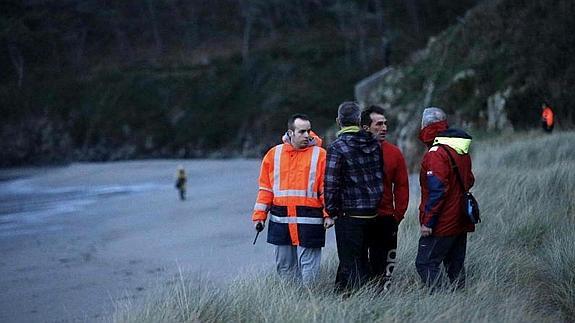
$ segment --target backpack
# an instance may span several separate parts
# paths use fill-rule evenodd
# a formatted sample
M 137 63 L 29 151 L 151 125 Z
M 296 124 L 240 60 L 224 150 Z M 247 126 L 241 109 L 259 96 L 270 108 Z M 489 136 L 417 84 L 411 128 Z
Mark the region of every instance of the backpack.
M 449 157 L 450 161 L 451 167 L 455 172 L 457 180 L 458 181 L 463 192 L 462 201 L 462 213 L 472 224 L 476 224 L 481 222 L 479 207 L 478 203 L 473 194 L 465 189 L 458 167 L 448 149 L 442 145 L 438 145 L 446 151 Z

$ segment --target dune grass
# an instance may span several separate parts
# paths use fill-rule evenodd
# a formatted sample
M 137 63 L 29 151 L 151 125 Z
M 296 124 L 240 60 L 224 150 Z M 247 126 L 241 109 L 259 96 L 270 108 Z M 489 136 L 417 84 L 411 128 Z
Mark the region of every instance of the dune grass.
M 413 193 L 406 220 L 400 225 L 398 255 L 393 288 L 387 293 L 379 293 L 369 284 L 346 299 L 333 292 L 333 281 L 338 259 L 334 253 L 324 255 L 321 279 L 313 289 L 307 289 L 293 283 L 281 282 L 275 273 L 255 273 L 241 277 L 223 286 L 181 275 L 179 282 L 167 289 L 159 290 L 143 304 L 118 303 L 118 308 L 113 317 L 113 322 L 388 322 L 550 322 L 575 320 L 575 246 L 573 242 L 575 227 L 575 132 L 563 132 L 550 135 L 538 133 L 523 134 L 475 143 L 473 148 L 476 183 L 474 192 L 480 203 L 483 220 L 474 233 L 469 235 L 466 267 L 468 276 L 466 289 L 458 291 L 445 290 L 431 294 L 420 285 L 414 266 L 418 238 L 417 209 L 419 196 Z

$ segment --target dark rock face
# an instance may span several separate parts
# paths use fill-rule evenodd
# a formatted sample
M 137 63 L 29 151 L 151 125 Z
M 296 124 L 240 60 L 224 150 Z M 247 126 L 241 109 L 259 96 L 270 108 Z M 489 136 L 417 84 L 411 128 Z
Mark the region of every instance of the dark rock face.
M 0 160 L 0 167 L 6 167 L 22 165 L 36 165 L 59 164 L 75 161 L 101 161 L 131 159 L 144 156 L 135 145 L 128 143 L 113 144 L 109 139 L 104 137 L 97 143 L 87 146 L 79 146 L 75 145 L 70 132 L 63 122 L 55 121 L 47 117 L 39 117 L 37 118 L 28 118 L 17 123 L 4 125 L 0 131 L 1 136 L 6 139 L 0 142 L 0 150 L 2 154 Z
M 3 139 L 0 143 L 0 151 L 2 151 L 2 158 L 0 158 L 0 166 L 3 167 L 24 164 L 42 164 L 61 163 L 66 161 L 71 157 L 72 149 L 72 142 L 69 135 L 63 128 L 62 123 L 54 121 L 42 116 L 42 117 L 33 118 L 14 124 L 8 124 L 3 126 L 0 132 Z

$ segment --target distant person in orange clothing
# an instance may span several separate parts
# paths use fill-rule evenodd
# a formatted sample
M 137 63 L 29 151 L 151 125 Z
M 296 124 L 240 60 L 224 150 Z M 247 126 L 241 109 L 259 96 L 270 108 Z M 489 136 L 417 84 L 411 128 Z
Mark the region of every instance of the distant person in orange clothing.
M 542 118 L 541 120 L 544 131 L 547 132 L 551 133 L 554 127 L 554 113 L 550 106 L 546 103 L 543 103 L 541 107 L 542 115 L 541 113 Z
M 175 187 L 178 189 L 180 198 L 182 201 L 186 199 L 186 188 L 187 176 L 183 167 L 183 166 L 179 165 L 178 168 L 177 177 Z
M 398 227 L 403 218 L 408 206 L 409 194 L 408 174 L 405 160 L 399 148 L 386 140 L 388 129 L 384 109 L 374 105 L 361 112 L 361 124 L 363 129 L 373 134 L 378 140 L 381 146 L 384 168 L 384 193 L 378 207 L 378 216 L 372 228 L 373 234 L 370 240 L 369 253 L 369 260 L 372 277 L 378 280 L 385 291 L 389 288 L 391 276 L 395 266 L 396 260 L 397 237 Z

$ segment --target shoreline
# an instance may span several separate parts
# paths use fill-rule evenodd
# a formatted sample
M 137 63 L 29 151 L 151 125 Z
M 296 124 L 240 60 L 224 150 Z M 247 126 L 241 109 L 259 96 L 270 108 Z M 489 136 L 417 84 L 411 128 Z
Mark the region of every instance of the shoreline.
M 127 300 L 138 302 L 155 286 L 169 283 L 181 270 L 194 276 L 208 277 L 214 281 L 226 281 L 245 271 L 273 268 L 273 249 L 266 242 L 266 233 L 259 237 L 257 245 L 253 246 L 253 229 L 250 216 L 257 191 L 257 180 L 260 160 L 236 159 L 232 160 L 176 160 L 124 161 L 108 163 L 76 163 L 63 167 L 18 170 L 19 179 L 26 175 L 25 182 L 33 192 L 45 190 L 66 190 L 72 187 L 105 187 L 115 185 L 126 187 L 153 182 L 159 186 L 136 193 L 106 195 L 67 213 L 36 217 L 13 217 L 10 224 L 10 236 L 0 236 L 0 251 L 3 255 L 0 265 L 0 322 L 20 322 L 76 320 L 87 321 L 99 320 L 111 314 L 118 301 Z M 188 172 L 188 200 L 179 202 L 174 185 L 176 166 L 182 163 Z M 34 203 L 32 194 L 30 200 L 11 202 L 18 203 Z M 7 178 L 5 170 L 0 170 L 0 177 Z M 4 187 L 11 182 L 2 181 L 0 186 Z M 10 198 L 0 189 L 3 199 Z

